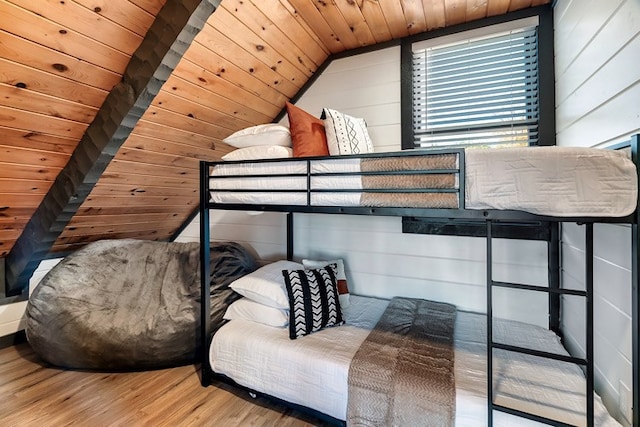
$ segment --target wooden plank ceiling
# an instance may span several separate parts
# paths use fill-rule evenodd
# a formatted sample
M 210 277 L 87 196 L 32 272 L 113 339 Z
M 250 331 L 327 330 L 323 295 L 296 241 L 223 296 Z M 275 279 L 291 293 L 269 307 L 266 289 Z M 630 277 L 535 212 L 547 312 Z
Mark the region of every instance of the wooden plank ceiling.
M 544 4 L 549 0 L 224 0 L 201 31 L 80 208 L 53 243 L 52 252 L 66 252 L 103 238 L 136 238 L 162 240 L 172 237 L 198 205 L 198 160 L 215 160 L 232 149 L 221 140 L 238 129 L 272 121 L 326 60 L 333 54 L 414 34 Z M 166 0 L 0 0 L 0 258 L 7 255 L 83 136 L 110 91 L 120 81 L 130 59 L 164 5 Z

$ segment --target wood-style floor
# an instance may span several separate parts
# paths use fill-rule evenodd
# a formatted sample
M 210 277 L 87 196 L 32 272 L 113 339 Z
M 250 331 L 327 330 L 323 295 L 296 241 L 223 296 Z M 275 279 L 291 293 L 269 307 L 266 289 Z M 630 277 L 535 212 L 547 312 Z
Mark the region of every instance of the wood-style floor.
M 11 426 L 134 426 L 309 426 L 327 424 L 308 415 L 290 409 L 262 398 L 251 399 L 246 392 L 224 384 L 217 384 L 204 388 L 199 384 L 200 378 L 198 368 L 192 365 L 162 370 L 128 373 L 104 373 L 64 370 L 47 366 L 37 357 L 27 343 L 0 349 L 0 425 L 4 427 Z

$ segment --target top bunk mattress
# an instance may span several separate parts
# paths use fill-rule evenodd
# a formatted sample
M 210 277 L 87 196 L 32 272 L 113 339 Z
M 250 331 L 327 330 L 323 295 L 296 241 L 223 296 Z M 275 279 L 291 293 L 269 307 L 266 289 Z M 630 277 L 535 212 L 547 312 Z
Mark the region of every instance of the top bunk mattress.
M 223 204 L 321 206 L 351 206 L 443 209 L 516 210 L 541 215 L 564 217 L 623 217 L 634 213 L 637 203 L 637 178 L 636 167 L 625 152 L 604 149 L 557 147 L 526 147 L 518 148 L 453 150 L 447 151 L 411 150 L 373 155 L 292 159 L 252 162 L 218 162 L 212 169 L 209 185 L 212 203 Z
M 514 209 L 543 215 L 562 216 L 592 216 L 613 217 L 631 215 L 637 206 L 637 169 L 625 152 L 605 149 L 558 147 L 536 147 L 489 150 L 465 150 L 466 172 L 465 207 L 469 209 Z

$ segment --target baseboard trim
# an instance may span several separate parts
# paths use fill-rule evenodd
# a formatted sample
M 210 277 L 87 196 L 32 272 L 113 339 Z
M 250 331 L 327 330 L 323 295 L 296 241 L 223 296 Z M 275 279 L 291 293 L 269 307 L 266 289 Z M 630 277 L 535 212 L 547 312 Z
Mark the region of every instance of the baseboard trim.
M 27 342 L 25 330 L 22 330 L 15 333 L 6 336 L 0 337 L 0 349 L 6 348 L 14 345 L 21 344 Z

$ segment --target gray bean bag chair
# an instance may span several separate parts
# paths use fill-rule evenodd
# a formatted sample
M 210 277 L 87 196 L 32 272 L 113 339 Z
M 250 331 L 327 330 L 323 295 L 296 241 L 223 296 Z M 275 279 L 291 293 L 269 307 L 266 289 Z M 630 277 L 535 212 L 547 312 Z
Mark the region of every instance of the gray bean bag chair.
M 94 242 L 64 259 L 49 272 L 33 292 L 27 306 L 26 336 L 34 351 L 46 362 L 61 367 L 94 370 L 136 370 L 168 367 L 194 362 L 200 347 L 200 304 L 199 243 L 156 242 L 125 239 Z M 235 242 L 212 245 L 211 270 L 212 329 L 217 329 L 223 322 L 222 318 L 227 306 L 238 297 L 228 286 L 235 279 L 254 270 L 256 266 L 255 257 Z

